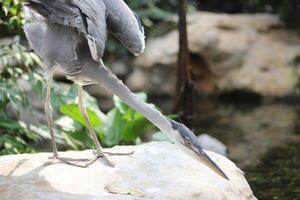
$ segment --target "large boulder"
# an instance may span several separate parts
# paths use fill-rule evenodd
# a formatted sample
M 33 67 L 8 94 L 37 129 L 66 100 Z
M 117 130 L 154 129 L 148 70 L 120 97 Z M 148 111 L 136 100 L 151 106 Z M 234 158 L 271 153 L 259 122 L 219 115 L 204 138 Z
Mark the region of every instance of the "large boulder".
M 237 90 L 245 90 L 257 93 L 266 96 L 282 96 L 293 94 L 298 86 L 299 79 L 300 57 L 300 35 L 285 28 L 276 16 L 269 14 L 262 14 L 248 15 L 244 14 L 238 15 L 219 14 L 203 12 L 196 12 L 188 16 L 188 36 L 191 59 L 191 65 L 193 69 L 193 76 L 199 90 L 209 93 L 223 92 Z M 136 59 L 135 64 L 136 70 L 143 71 L 145 79 L 139 89 L 145 88 L 149 93 L 171 94 L 173 90 L 175 70 L 178 48 L 178 32 L 175 30 L 161 37 L 147 40 L 147 49 L 144 54 Z M 164 84 L 164 88 L 157 87 Z M 134 88 L 138 88 L 136 83 Z
M 225 172 L 230 179 L 229 181 L 217 175 L 204 165 L 183 153 L 177 146 L 167 143 L 150 143 L 145 145 L 116 147 L 108 151 L 115 152 L 129 152 L 134 151 L 134 154 L 130 156 L 112 156 L 108 158 L 117 166 L 115 168 L 111 168 L 98 161 L 88 168 L 80 168 L 60 163 L 53 164 L 47 166 L 43 165 L 51 154 L 45 153 L 30 155 L 17 155 L 0 157 L 0 199 L 3 200 L 38 200 L 42 199 L 47 200 L 57 199 L 66 200 L 81 199 L 90 200 L 94 199 L 117 200 L 149 199 L 166 200 L 174 199 L 175 200 L 185 199 L 190 200 L 222 200 L 227 199 L 252 200 L 256 200 L 246 180 L 242 171 L 233 163 L 225 157 L 214 153 L 208 152 L 211 157 Z M 61 152 L 60 155 L 64 157 L 81 158 L 92 158 L 92 150 L 80 152 Z

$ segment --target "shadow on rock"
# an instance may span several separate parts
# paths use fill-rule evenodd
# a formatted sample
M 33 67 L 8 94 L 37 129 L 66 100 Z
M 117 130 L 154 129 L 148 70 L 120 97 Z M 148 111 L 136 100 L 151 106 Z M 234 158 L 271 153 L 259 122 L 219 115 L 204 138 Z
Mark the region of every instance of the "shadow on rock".
M 20 199 L 24 200 L 31 199 L 29 200 L 38 199 L 60 199 L 59 197 L 63 196 L 67 199 L 93 199 L 93 196 L 87 195 L 74 194 L 60 191 L 54 188 L 46 179 L 43 175 L 42 171 L 51 166 L 41 165 L 37 167 L 27 163 L 28 159 L 24 159 L 19 161 L 15 167 L 11 167 L 12 170 L 8 171 L 7 175 L 0 175 L 0 199 L 3 200 L 20 200 Z M 4 169 L 8 169 L 8 167 L 4 167 Z

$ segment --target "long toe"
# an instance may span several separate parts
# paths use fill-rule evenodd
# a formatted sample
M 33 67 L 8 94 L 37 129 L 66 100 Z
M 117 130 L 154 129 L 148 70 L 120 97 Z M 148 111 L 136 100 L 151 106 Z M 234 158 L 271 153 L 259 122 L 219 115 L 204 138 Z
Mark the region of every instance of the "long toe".
M 78 164 L 78 162 L 83 162 L 83 160 L 88 160 L 86 159 L 70 159 L 74 161 L 72 161 L 71 162 L 69 158 L 65 158 L 59 157 L 56 159 L 58 160 L 62 163 L 64 163 L 68 165 L 74 166 L 75 167 L 86 168 L 86 165 Z
M 86 165 L 78 164 L 81 162 L 86 162 L 89 160 L 87 159 L 79 159 L 67 158 L 56 156 L 54 157 L 49 157 L 50 160 L 51 158 L 51 160 L 45 163 L 44 162 L 44 166 L 47 166 L 55 164 L 61 164 L 61 163 L 73 166 L 75 167 L 86 168 Z
M 117 153 L 119 152 L 111 152 L 103 151 L 103 153 L 108 155 L 111 156 L 130 156 L 134 154 L 136 152 L 134 151 L 128 152 L 122 153 L 124 152 Z

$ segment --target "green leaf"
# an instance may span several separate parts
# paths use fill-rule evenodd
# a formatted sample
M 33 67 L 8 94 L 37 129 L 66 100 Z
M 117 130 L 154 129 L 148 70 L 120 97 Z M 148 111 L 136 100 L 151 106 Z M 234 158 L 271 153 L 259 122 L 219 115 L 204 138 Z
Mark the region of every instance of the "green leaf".
M 91 139 L 88 135 L 88 134 L 83 131 L 83 130 L 79 130 L 74 132 L 69 132 L 61 131 L 60 133 L 68 145 L 72 147 L 73 149 L 78 150 L 82 150 L 86 148 L 91 148 L 93 147 L 93 143 Z
M 71 117 L 67 116 L 63 116 L 61 117 L 55 121 L 55 124 L 59 126 L 65 131 L 69 132 L 73 132 L 75 131 L 83 128 L 82 125 L 73 120 Z
M 49 126 L 43 125 L 36 126 L 34 125 L 30 125 L 30 130 L 39 136 L 39 137 L 47 139 L 51 139 L 50 133 L 48 127 Z M 65 144 L 61 135 L 60 134 L 56 134 L 55 137 L 57 143 L 61 144 Z M 54 129 L 55 134 L 56 133 L 57 133 L 61 132 L 57 129 Z
M 73 103 L 69 104 L 66 104 L 60 107 L 60 111 L 64 114 L 70 117 L 81 124 L 82 125 L 86 127 L 88 127 L 87 126 L 83 117 L 77 104 Z M 102 124 L 102 122 L 100 118 L 98 118 L 97 114 L 93 111 L 91 109 L 87 108 L 88 116 L 91 122 L 92 126 L 93 127 L 98 126 Z
M 113 98 L 114 104 L 115 106 L 119 111 L 120 112 L 123 114 L 125 114 L 130 107 L 126 104 L 118 97 L 114 95 Z
M 111 146 L 119 144 L 122 141 L 123 129 L 127 122 L 123 119 L 122 115 L 118 109 L 114 108 L 114 109 L 110 111 L 107 115 L 107 118 L 104 124 L 103 130 L 104 134 L 104 141 L 103 141 L 107 146 Z
M 5 129 L 14 130 L 22 129 L 22 128 L 19 123 L 15 122 L 11 120 L 4 120 L 0 122 L 0 127 L 5 130 Z
M 8 135 L 7 134 L 5 138 L 4 136 L 4 146 L 7 148 L 13 148 L 20 149 L 24 148 L 24 145 L 26 145 L 26 142 L 19 137 L 15 137 Z
M 129 109 L 131 108 L 118 97 L 115 94 L 113 98 L 113 99 L 115 107 L 118 108 L 121 113 L 124 114 L 129 110 L 127 109 Z M 140 93 L 136 93 L 135 95 L 141 100 L 145 102 L 147 101 L 147 94 L 142 92 Z
M 154 125 L 142 116 L 126 124 L 124 128 L 124 133 L 123 137 L 125 141 L 129 142 L 133 142 L 139 137 L 148 130 L 154 127 Z
M 119 97 L 115 96 L 113 98 L 115 107 L 116 107 L 123 116 L 124 119 L 128 121 L 130 121 L 134 119 L 138 118 L 142 115 L 131 108 L 120 99 Z M 145 102 L 147 101 L 147 97 L 146 93 L 142 93 L 142 92 L 140 93 L 136 93 L 135 95 L 141 100 Z

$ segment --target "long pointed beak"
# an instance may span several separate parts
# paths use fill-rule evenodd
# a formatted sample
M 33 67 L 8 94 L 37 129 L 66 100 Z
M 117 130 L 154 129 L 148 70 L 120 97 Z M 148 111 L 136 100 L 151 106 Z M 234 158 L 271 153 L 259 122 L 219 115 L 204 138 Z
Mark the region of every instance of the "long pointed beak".
M 173 120 L 169 120 L 174 131 L 170 131 L 169 134 L 175 138 L 175 142 L 180 145 L 185 152 L 189 155 L 198 160 L 204 164 L 217 174 L 226 179 L 229 180 L 227 176 L 215 162 L 205 153 L 199 143 L 197 138 L 193 132 L 184 125 L 177 122 Z
M 229 180 L 229 178 L 227 176 L 215 162 L 201 149 L 196 152 L 196 154 L 197 154 L 200 161 L 201 162 L 204 164 L 217 174 L 226 179 Z

